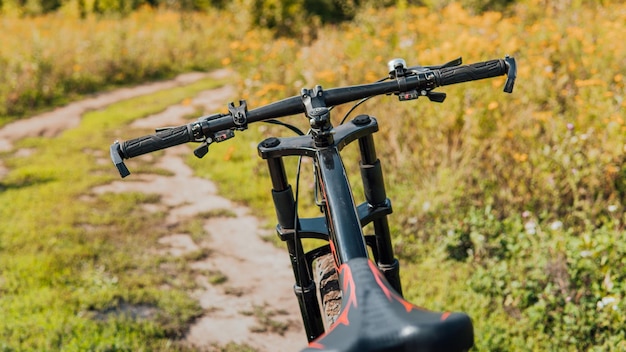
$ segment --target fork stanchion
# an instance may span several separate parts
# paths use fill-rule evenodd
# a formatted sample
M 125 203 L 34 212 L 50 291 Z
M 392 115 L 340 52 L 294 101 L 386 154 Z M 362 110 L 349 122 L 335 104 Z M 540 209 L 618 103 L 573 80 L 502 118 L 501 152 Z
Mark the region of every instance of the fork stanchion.
M 324 333 L 323 321 L 318 303 L 316 286 L 307 263 L 300 238 L 296 236 L 280 236 L 285 233 L 295 234 L 295 229 L 300 227 L 296 215 L 295 201 L 292 189 L 287 180 L 283 161 L 281 157 L 267 158 L 268 167 L 273 186 L 272 195 L 278 220 L 277 231 L 281 239 L 286 242 L 289 255 L 295 279 L 294 292 L 297 298 L 308 340 L 312 341 Z
M 388 207 L 390 203 L 386 195 L 381 164 L 379 159 L 377 158 L 373 136 L 370 134 L 358 139 L 361 157 L 360 168 L 366 201 L 371 208 L 382 207 Z M 373 220 L 374 232 L 375 237 L 377 258 L 375 259 L 379 268 L 394 289 L 402 296 L 402 292 L 401 283 L 399 275 L 399 262 L 394 256 L 388 221 L 387 214 L 382 215 Z M 367 120 L 366 115 L 361 115 L 354 119 Z

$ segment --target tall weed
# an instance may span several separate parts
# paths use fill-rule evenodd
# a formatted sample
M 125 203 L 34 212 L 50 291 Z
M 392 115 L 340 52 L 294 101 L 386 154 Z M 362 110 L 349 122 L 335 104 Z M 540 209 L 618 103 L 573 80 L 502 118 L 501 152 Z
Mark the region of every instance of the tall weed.
M 626 139 L 624 72 L 626 48 L 618 38 L 626 31 L 626 7 L 617 1 L 605 4 L 526 1 L 516 4 L 509 15 L 491 11 L 476 16 L 454 2 L 437 12 L 412 6 L 360 11 L 354 22 L 320 30 L 316 41 L 305 47 L 294 45 L 287 39 L 235 47 L 233 55 L 259 64 L 238 66 L 244 77 L 241 88 L 251 107 L 298 92 L 298 88 L 321 84 L 325 87 L 371 82 L 386 75 L 386 60 L 402 56 L 410 64 L 439 64 L 462 55 L 466 63 L 511 55 L 516 57 L 519 69 L 516 90 L 511 97 L 500 92 L 505 78 L 441 88 L 449 96 L 442 106 L 424 101 L 397 103 L 394 97 L 380 98 L 385 104 L 366 103 L 361 109 L 379 117 L 378 150 L 387 174 L 388 192 L 394 201 L 395 243 L 405 263 L 406 277 L 409 283 L 424 270 L 447 281 L 444 292 L 463 292 L 444 296 L 440 291 L 424 299 L 423 293 L 408 289 L 408 297 L 422 302 L 427 306 L 468 310 L 476 319 L 478 347 L 487 350 L 565 350 L 594 349 L 623 350 L 624 326 L 622 319 L 626 292 L 619 284 L 624 268 L 625 203 Z M 427 256 L 462 264 L 432 265 Z M 339 108 L 333 110 L 338 120 L 346 110 Z
M 410 64 L 439 64 L 462 55 L 466 63 L 513 55 L 518 61 L 518 80 L 513 96 L 500 93 L 504 78 L 441 88 L 449 96 L 441 106 L 424 100 L 400 103 L 392 96 L 365 103 L 356 113 L 366 111 L 379 118 L 381 129 L 376 138 L 394 208 L 394 242 L 402 259 L 407 297 L 431 308 L 467 310 L 475 320 L 478 346 L 483 350 L 624 350 L 625 255 L 626 139 L 624 68 L 626 64 L 626 6 L 620 1 L 524 0 L 512 6 L 506 13 L 487 12 L 477 15 L 454 2 L 435 10 L 399 2 L 395 8 L 360 10 L 352 22 L 316 29 L 315 40 L 304 26 L 299 39 L 275 38 L 270 31 L 251 29 L 250 14 L 226 12 L 188 15 L 183 22 L 177 13 L 144 10 L 120 20 L 88 18 L 78 22 L 55 16 L 20 20 L 7 18 L 0 25 L 0 63 L 9 69 L 1 72 L 0 96 L 6 102 L 0 115 L 16 116 L 49 103 L 110 84 L 164 76 L 181 70 L 228 66 L 241 73 L 236 83 L 240 97 L 247 100 L 251 108 L 298 93 L 301 88 L 320 84 L 326 87 L 371 82 L 386 75 L 386 60 L 402 56 Z M 220 163 L 233 163 L 234 174 L 218 176 L 229 190 L 262 177 L 263 161 L 250 162 L 258 137 L 280 132 L 264 126 L 255 133 L 240 133 L 238 141 L 214 147 L 208 157 Z M 15 187 L 49 182 L 57 175 L 53 169 L 35 172 L 26 165 L 17 165 Z M 269 200 L 257 190 L 236 195 L 260 207 Z M 338 121 L 348 109 L 340 106 L 332 111 Z M 306 129 L 307 120 L 299 117 L 290 120 Z M 357 168 L 349 166 L 356 177 Z
M 224 44 L 234 33 L 225 26 L 208 24 L 227 22 L 226 12 L 182 13 L 144 8 L 123 18 L 90 16 L 83 19 L 62 12 L 34 18 L 3 17 L 0 23 L 0 62 L 3 68 L 0 72 L 0 122 L 68 101 L 79 95 L 96 92 L 115 85 L 166 78 L 176 73 L 193 70 L 205 70 L 219 66 L 221 58 L 226 57 L 228 46 Z M 230 23 L 238 23 L 231 18 Z

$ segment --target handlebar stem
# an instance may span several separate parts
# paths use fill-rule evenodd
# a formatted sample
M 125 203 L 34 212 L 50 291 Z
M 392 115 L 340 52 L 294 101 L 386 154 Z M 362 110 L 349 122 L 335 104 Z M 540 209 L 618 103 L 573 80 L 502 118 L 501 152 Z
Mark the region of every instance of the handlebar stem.
M 332 133 L 332 129 L 333 127 L 330 120 L 330 111 L 326 105 L 324 92 L 321 86 L 317 85 L 313 90 L 302 89 L 301 94 L 303 104 L 305 108 L 305 113 L 309 120 L 316 147 L 325 147 L 331 145 L 334 141 Z
M 234 124 L 238 130 L 244 130 L 248 128 L 248 119 L 247 114 L 248 116 L 247 104 L 245 100 L 239 100 L 239 106 L 236 108 L 233 102 L 229 103 L 228 108 L 229 112 L 233 119 Z

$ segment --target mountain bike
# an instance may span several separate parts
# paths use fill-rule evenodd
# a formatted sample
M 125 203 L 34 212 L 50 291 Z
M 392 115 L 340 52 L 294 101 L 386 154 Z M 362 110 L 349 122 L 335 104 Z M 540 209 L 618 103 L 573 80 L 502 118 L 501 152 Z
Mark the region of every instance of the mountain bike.
M 508 56 L 504 58 L 466 65 L 459 58 L 442 65 L 408 67 L 404 59 L 394 59 L 388 62 L 388 77 L 373 83 L 328 89 L 317 86 L 312 89 L 302 89 L 301 94 L 249 110 L 245 101 L 228 104 L 228 112 L 203 116 L 186 125 L 157 129 L 156 133 L 122 142 L 116 141 L 110 147 L 111 158 L 123 178 L 131 174 L 122 160 L 189 142 L 201 143 L 194 153 L 199 159 L 206 155 L 210 144 L 232 139 L 237 131 L 245 131 L 251 123 L 268 122 L 283 125 L 298 133 L 295 137 L 267 138 L 258 144 L 258 154 L 266 161 L 272 185 L 271 193 L 277 217 L 276 234 L 285 242 L 295 278 L 294 290 L 309 343 L 302 351 L 376 352 L 381 351 L 467 351 L 475 344 L 471 317 L 462 312 L 436 312 L 415 306 L 404 299 L 399 274 L 399 262 L 394 254 L 388 220 L 393 208 L 386 194 L 381 163 L 377 156 L 373 136 L 378 130 L 377 118 L 363 113 L 349 121 L 333 126 L 330 116 L 333 107 L 352 102 L 357 102 L 345 117 L 366 100 L 379 95 L 396 95 L 401 102 L 425 97 L 434 102 L 443 102 L 447 94 L 433 90 L 437 87 L 493 77 L 507 75 L 504 92 L 512 93 L 516 77 L 516 61 Z M 288 181 L 284 157 L 311 158 L 315 182 L 315 201 L 323 215 L 307 219 L 298 215 L 298 181 L 295 192 Z M 356 204 L 340 151 L 355 140 L 358 144 L 359 164 L 365 202 Z M 305 134 L 299 128 L 276 119 L 303 113 L 308 118 L 310 130 Z M 323 245 L 304 251 L 302 239 L 323 239 Z M 363 228 L 370 223 L 374 233 L 365 235 Z

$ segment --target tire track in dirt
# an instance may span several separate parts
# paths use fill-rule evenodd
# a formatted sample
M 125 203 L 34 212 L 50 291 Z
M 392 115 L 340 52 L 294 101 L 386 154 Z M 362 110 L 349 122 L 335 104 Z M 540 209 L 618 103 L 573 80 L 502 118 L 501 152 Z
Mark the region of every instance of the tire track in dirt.
M 8 124 L 0 129 L 0 151 L 7 151 L 12 149 L 12 142 L 23 138 L 39 136 L 48 137 L 53 137 L 65 130 L 79 124 L 82 116 L 86 111 L 101 109 L 113 103 L 126 99 L 157 92 L 158 91 L 192 83 L 206 77 L 205 73 L 196 72 L 179 75 L 172 80 L 158 82 L 114 90 L 109 92 L 97 94 L 92 97 L 66 105 L 30 118 L 18 120 Z M 217 71 L 211 75 L 217 76 L 223 75 L 225 71 Z
M 160 243 L 170 255 L 179 256 L 205 248 L 210 252 L 207 257 L 190 264 L 199 273 L 214 272 L 224 276 L 225 282 L 212 284 L 210 278 L 198 273 L 196 279 L 200 289 L 190 294 L 198 299 L 206 313 L 192 325 L 186 338 L 187 343 L 201 350 L 212 351 L 230 343 L 244 344 L 258 351 L 297 351 L 307 344 L 293 290 L 293 278 L 287 253 L 264 240 L 263 236 L 268 234 L 248 208 L 238 205 L 219 195 L 215 184 L 209 180 L 196 177 L 183 160 L 190 152 L 190 147 L 180 146 L 166 150 L 163 156 L 155 160 L 156 165 L 171 172 L 169 176 L 150 174 L 133 174 L 129 179 L 117 181 L 94 189 L 94 193 L 135 191 L 161 195 L 160 205 L 152 205 L 146 210 L 167 212 L 162 225 L 169 228 L 211 211 L 225 215 L 207 218 L 203 224 L 208 236 L 197 242 L 187 233 L 173 233 L 161 239 Z M 166 84 L 140 91 L 129 89 L 109 92 L 99 103 L 82 101 L 43 115 L 11 124 L 0 130 L 0 148 L 11 148 L 13 140 L 29 136 L 53 136 L 80 122 L 80 116 L 86 111 L 100 108 L 117 101 L 167 88 Z M 200 93 L 190 104 L 172 106 L 160 113 L 135 121 L 131 127 L 151 128 L 187 123 L 182 117 L 194 112 L 199 106 L 208 111 L 221 110 L 235 95 L 232 87 L 226 86 Z M 70 120 L 56 119 L 50 113 L 60 116 L 74 115 Z M 169 84 L 183 84 L 188 77 L 183 76 Z M 28 131 L 17 137 L 14 131 Z
M 162 90 L 192 83 L 206 77 L 207 73 L 193 72 L 180 75 L 171 80 L 151 83 L 119 89 L 108 92 L 96 94 L 91 97 L 78 101 L 26 119 L 21 119 L 10 123 L 0 128 L 0 152 L 13 150 L 13 142 L 28 137 L 53 137 L 65 130 L 77 126 L 80 122 L 82 115 L 91 110 L 101 109 L 111 104 L 122 100 L 156 92 Z M 8 171 L 0 159 L 0 178 L 6 175 Z M 210 74 L 218 79 L 226 74 L 226 70 L 220 70 Z

